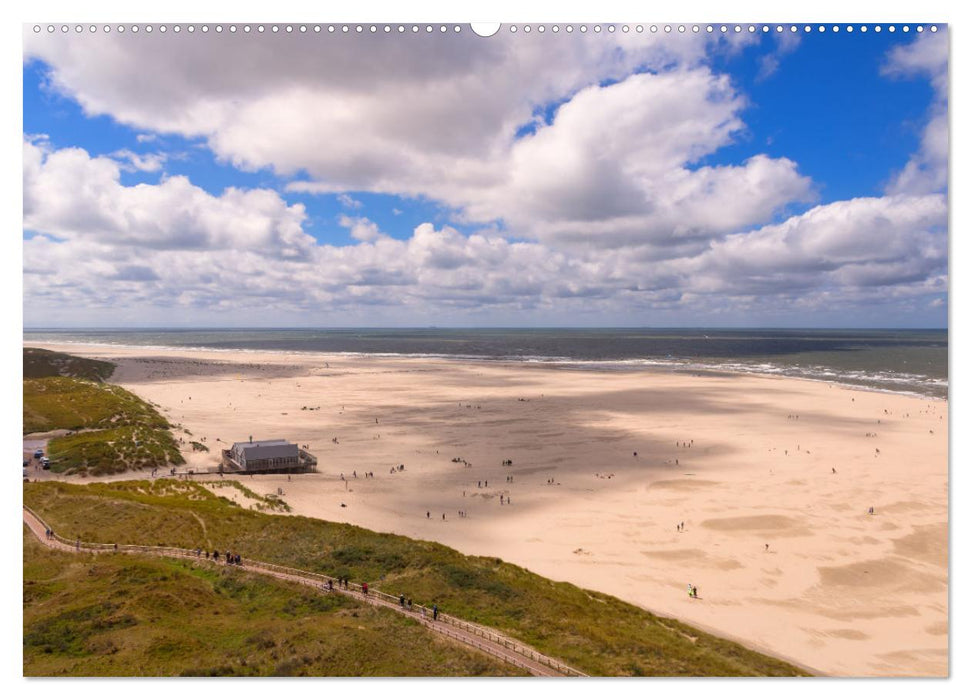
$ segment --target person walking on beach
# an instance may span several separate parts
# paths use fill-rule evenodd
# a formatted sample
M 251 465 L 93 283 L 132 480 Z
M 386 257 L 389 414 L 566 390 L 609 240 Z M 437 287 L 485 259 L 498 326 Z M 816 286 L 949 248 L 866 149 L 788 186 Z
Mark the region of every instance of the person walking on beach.
M 768 552 L 769 550 L 769 544 L 765 544 L 765 551 Z

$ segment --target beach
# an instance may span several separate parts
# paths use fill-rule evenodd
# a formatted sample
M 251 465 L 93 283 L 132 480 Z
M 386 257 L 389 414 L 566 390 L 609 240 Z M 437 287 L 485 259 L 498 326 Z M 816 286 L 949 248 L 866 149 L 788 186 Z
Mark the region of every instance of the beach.
M 498 557 L 547 577 L 611 595 L 822 673 L 841 676 L 946 676 L 948 669 L 948 403 L 942 400 L 854 389 L 832 383 L 756 375 L 662 371 L 598 371 L 539 364 L 331 354 L 30 344 L 38 347 L 116 362 L 118 367 L 111 381 L 156 404 L 185 440 L 186 469 L 210 468 L 233 442 L 282 438 L 305 446 L 319 461 L 317 474 L 242 476 L 243 483 L 258 493 L 282 493 L 294 513 L 444 543 L 466 554 Z M 193 452 L 189 440 L 203 442 L 211 452 Z M 688 584 L 698 588 L 698 598 L 687 596 Z M 31 470 L 30 478 L 56 478 Z

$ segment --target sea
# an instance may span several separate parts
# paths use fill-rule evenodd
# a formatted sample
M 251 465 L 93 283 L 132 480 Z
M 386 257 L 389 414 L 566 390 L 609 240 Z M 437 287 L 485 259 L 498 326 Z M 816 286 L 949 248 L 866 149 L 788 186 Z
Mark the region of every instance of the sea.
M 401 356 L 442 358 L 458 361 L 520 363 L 560 369 L 590 369 L 603 371 L 662 370 L 699 373 L 737 372 L 785 376 L 848 385 L 865 389 L 947 399 L 948 393 L 948 330 L 746 329 L 547 328 L 492 328 L 214 329 L 36 329 L 24 329 L 24 343 L 59 343 L 160 348 L 196 348 L 220 351 L 323 353 L 386 357 Z

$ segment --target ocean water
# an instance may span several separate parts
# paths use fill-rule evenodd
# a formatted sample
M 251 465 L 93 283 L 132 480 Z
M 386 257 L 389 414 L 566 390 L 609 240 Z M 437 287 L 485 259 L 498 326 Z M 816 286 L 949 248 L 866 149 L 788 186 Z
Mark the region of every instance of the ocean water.
M 946 330 L 702 329 L 423 329 L 148 329 L 138 330 L 106 329 L 67 330 L 57 329 L 29 329 L 24 331 L 24 342 L 95 344 L 168 348 L 202 348 L 221 350 L 346 353 L 359 355 L 440 357 L 468 361 L 492 361 L 538 363 L 560 369 L 634 370 L 643 369 L 701 372 L 741 372 L 780 375 L 845 384 L 871 389 L 940 398 L 948 396 L 948 335 Z

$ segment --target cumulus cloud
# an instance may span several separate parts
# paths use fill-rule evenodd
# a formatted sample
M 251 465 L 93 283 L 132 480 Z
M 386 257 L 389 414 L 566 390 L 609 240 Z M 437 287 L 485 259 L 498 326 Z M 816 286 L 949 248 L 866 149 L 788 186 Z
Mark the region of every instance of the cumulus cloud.
M 889 54 L 882 73 L 891 77 L 908 77 L 919 76 L 929 78 L 935 93 L 935 102 L 930 108 L 928 121 L 923 131 L 918 151 L 911 157 L 906 165 L 892 180 L 887 188 L 888 193 L 924 194 L 941 191 L 947 187 L 948 171 L 949 129 L 947 113 L 948 95 L 948 35 L 945 30 L 935 33 L 925 32 L 911 43 L 894 48 Z
M 365 217 L 350 217 L 346 215 L 341 215 L 338 220 L 341 226 L 349 229 L 351 237 L 358 241 L 371 242 L 386 236 L 379 229 L 377 225 Z
M 508 220 L 519 236 L 570 241 L 586 235 L 602 246 L 640 239 L 700 237 L 762 223 L 786 203 L 809 197 L 809 184 L 791 161 L 763 156 L 733 167 L 696 169 L 697 160 L 728 144 L 743 125 L 737 116 L 744 103 L 724 76 L 716 76 L 701 64 L 714 43 L 732 51 L 761 38 L 753 35 L 687 35 L 674 40 L 649 33 L 567 37 L 535 34 L 527 38 L 505 33 L 485 41 L 466 32 L 401 37 L 374 35 L 328 38 L 310 35 L 212 35 L 203 40 L 187 35 L 73 37 L 70 41 L 27 32 L 24 53 L 49 65 L 51 87 L 76 99 L 89 114 L 107 114 L 136 128 L 203 138 L 216 155 L 242 169 L 270 168 L 287 177 L 305 173 L 310 177 L 288 185 L 292 192 L 341 194 L 368 191 L 432 199 L 458 212 L 466 221 Z M 710 187 L 718 204 L 733 203 L 725 217 L 713 217 L 703 201 Z
M 855 290 L 913 283 L 931 279 L 943 280 L 947 270 L 947 204 L 944 195 L 900 196 L 861 198 L 819 206 L 779 224 L 767 226 L 751 232 L 732 235 L 712 244 L 705 254 L 679 264 L 679 270 L 693 280 L 692 289 L 697 292 L 739 294 L 797 294 L 827 290 L 842 290 L 847 294 Z M 945 291 L 946 284 L 937 290 Z
M 583 90 L 558 110 L 554 122 L 517 142 L 512 149 L 509 182 L 466 208 L 473 218 L 504 218 L 510 225 L 546 240 L 583 240 L 598 246 L 636 243 L 674 243 L 692 239 L 704 239 L 767 220 L 785 204 L 811 197 L 811 181 L 798 173 L 795 162 L 759 155 L 738 166 L 689 167 L 727 142 L 743 126 L 736 114 L 744 103 L 725 78 L 702 68 L 660 74 L 637 74 L 607 87 L 592 86 Z
M 142 184 L 127 188 L 120 183 L 121 166 L 109 157 L 93 157 L 80 148 L 52 149 L 43 142 L 25 140 L 23 146 L 24 170 L 24 228 L 65 239 L 84 238 L 91 241 L 122 246 L 138 246 L 146 249 L 241 250 L 258 248 L 267 254 L 284 258 L 305 257 L 314 239 L 301 230 L 305 215 L 303 205 L 289 205 L 273 191 L 228 188 L 217 197 L 194 185 L 184 176 L 169 177 L 156 185 Z
M 167 154 L 163 153 L 136 153 L 128 149 L 121 149 L 112 153 L 111 156 L 120 162 L 124 170 L 131 172 L 137 171 L 148 172 L 157 172 L 161 170 L 168 158 Z
M 577 321 L 583 313 L 590 322 L 718 322 L 733 313 L 883 303 L 888 299 L 924 299 L 947 292 L 946 183 L 946 54 L 923 38 L 887 57 L 886 75 L 928 75 L 941 96 L 928 121 L 920 151 L 894 179 L 887 196 L 824 204 L 779 222 L 792 203 L 815 201 L 814 185 L 791 159 L 756 153 L 738 163 L 714 164 L 709 158 L 744 134 L 745 99 L 728 78 L 704 65 L 710 38 L 687 36 L 670 41 L 648 35 L 495 37 L 487 42 L 468 36 L 357 37 L 186 35 L 26 36 L 26 57 L 45 61 L 53 88 L 76 99 L 90 116 L 105 114 L 144 132 L 140 143 L 165 132 L 200 138 L 220 159 L 244 169 L 269 168 L 294 179 L 288 191 L 336 195 L 352 245 L 322 245 L 306 233 L 307 213 L 272 190 L 232 188 L 210 194 L 183 176 L 162 177 L 156 184 L 122 185 L 124 167 L 159 173 L 165 161 L 127 151 L 96 157 L 79 148 L 54 148 L 44 137 L 27 137 L 24 146 L 24 310 L 43 310 L 55 322 L 64 309 L 87 308 L 101 319 L 143 319 L 138 310 L 155 310 L 162 321 L 180 316 L 257 325 L 252 315 L 305 322 L 407 322 L 419 319 L 472 322 L 478 318 Z M 404 239 L 389 236 L 359 211 L 358 190 L 430 199 L 448 208 L 471 235 L 448 225 L 421 223 Z M 725 44 L 727 52 L 758 38 L 744 35 Z M 349 52 L 344 39 L 361 42 Z
M 560 319 L 564 322 L 663 318 L 675 322 L 680 314 L 717 323 L 720 314 L 743 308 L 777 309 L 817 305 L 885 302 L 888 297 L 915 298 L 946 292 L 946 202 L 942 195 L 865 198 L 819 206 L 783 222 L 710 242 L 703 251 L 676 248 L 663 257 L 648 243 L 619 248 L 559 248 L 543 242 L 511 241 L 493 229 L 466 235 L 451 227 L 422 223 L 404 240 L 390 238 L 366 217 L 339 217 L 356 242 L 345 246 L 321 245 L 302 232 L 303 213 L 271 192 L 228 190 L 218 198 L 197 190 L 187 181 L 125 187 L 118 183 L 118 164 L 109 158 L 93 158 L 79 149 L 50 150 L 48 146 L 25 143 L 25 226 L 34 234 L 24 241 L 24 296 L 28 323 L 35 313 L 50 321 L 69 322 L 64 311 L 83 309 L 84 320 L 143 322 L 153 313 L 162 319 L 190 318 L 261 325 L 267 318 L 353 322 L 367 308 L 367 318 L 393 323 L 407 319 L 488 318 Z M 299 255 L 280 255 L 287 245 L 301 250 Z

